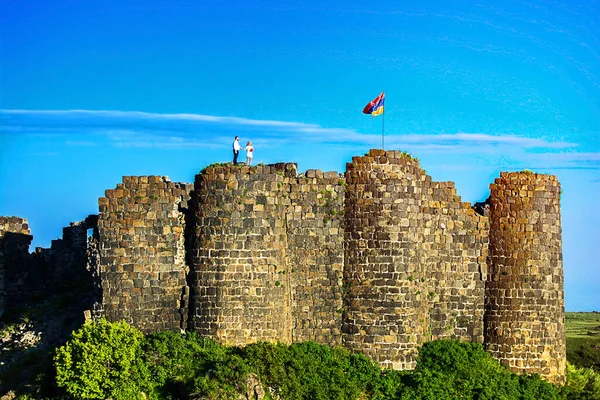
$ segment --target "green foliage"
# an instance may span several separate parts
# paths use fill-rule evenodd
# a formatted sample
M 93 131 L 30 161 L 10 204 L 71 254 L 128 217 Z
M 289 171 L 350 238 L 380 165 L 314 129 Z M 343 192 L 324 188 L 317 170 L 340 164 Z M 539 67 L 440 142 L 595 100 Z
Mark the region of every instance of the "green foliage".
M 426 399 L 437 400 L 462 398 L 469 399 L 504 399 L 508 400 L 517 399 L 561 399 L 560 393 L 556 387 L 540 379 L 538 375 L 528 376 L 520 376 L 512 373 L 503 367 L 486 352 L 480 344 L 460 342 L 453 340 L 440 340 L 424 344 L 419 353 L 417 367 L 411 375 L 407 377 L 407 387 L 399 399 Z
M 263 343 L 250 344 L 244 349 L 243 353 L 251 368 L 260 378 L 262 382 L 271 388 L 279 398 L 292 400 L 309 399 L 355 399 L 359 398 L 382 399 L 394 394 L 400 385 L 399 381 L 393 379 L 396 375 L 392 373 L 388 375 L 381 375 L 380 368 L 364 356 L 351 353 L 347 350 L 339 348 L 331 348 L 311 342 L 298 343 L 288 346 L 280 344 Z
M 407 151 L 402 151 L 401 154 L 401 158 L 404 158 L 409 160 L 413 160 L 419 163 L 419 159 L 418 158 L 413 156 Z
M 244 360 L 237 356 L 235 348 L 226 348 L 209 339 L 199 337 L 194 333 L 190 332 L 183 335 L 177 332 L 167 331 L 149 335 L 143 346 L 142 362 L 144 366 L 140 371 L 142 375 L 138 380 L 147 382 L 147 394 L 152 399 L 169 399 L 186 398 L 192 394 L 204 396 L 211 399 L 227 399 L 244 390 L 244 381 L 248 368 Z
M 596 399 L 600 399 L 600 374 L 591 368 L 578 368 L 570 363 L 567 363 L 567 382 L 563 390 L 566 399 L 573 400 Z
M 0 370 L 0 393 L 7 388 L 16 389 L 17 393 L 28 388 L 19 386 L 33 386 L 31 385 L 20 385 L 21 383 L 30 382 L 35 382 L 37 387 L 47 391 L 52 387 L 54 375 L 52 365 L 52 356 L 46 351 L 41 349 L 31 348 L 25 351 L 16 359 Z M 20 384 L 17 386 L 11 386 L 15 384 Z M 28 394 L 23 393 L 24 397 Z
M 595 339 L 577 338 L 567 338 L 567 360 L 575 365 L 575 366 L 587 368 L 593 368 L 600 372 L 600 340 Z
M 232 163 L 228 162 L 215 162 L 203 168 L 200 172 L 200 173 L 204 173 L 205 172 L 209 169 L 217 167 L 232 165 Z
M 220 400 L 225 400 L 237 397 L 236 394 L 242 393 L 246 391 L 245 379 L 249 371 L 249 367 L 246 360 L 233 352 L 231 352 L 227 358 L 213 361 L 210 365 L 210 369 L 202 376 L 200 376 L 194 380 L 194 391 L 207 396 L 211 399 Z
M 132 377 L 140 351 L 140 346 L 144 337 L 140 331 L 124 322 L 112 323 L 103 319 L 97 322 L 86 323 L 78 330 L 73 332 L 71 339 L 62 347 L 57 349 L 55 358 L 56 376 L 57 384 L 62 387 L 72 396 L 83 399 L 130 399 L 141 398 L 140 382 L 136 382 Z
M 301 400 L 358 399 L 391 400 L 442 399 L 575 399 L 595 398 L 600 391 L 600 381 L 597 372 L 569 367 L 567 386 L 561 390 L 535 376 L 521 376 L 511 373 L 485 352 L 480 344 L 446 340 L 425 343 L 420 350 L 416 369 L 412 371 L 384 370 L 363 355 L 353 354 L 344 348 L 334 348 L 309 342 L 287 345 L 262 342 L 251 344 L 243 348 L 222 346 L 211 340 L 200 337 L 194 333 L 164 332 L 149 335 L 144 341 L 140 332 L 124 323 L 112 324 L 101 320 L 98 324 L 85 324 L 65 346 L 59 349 L 56 356 L 57 382 L 76 398 L 153 399 L 206 398 L 221 400 L 238 398 L 247 392 L 246 385 L 250 374 L 259 379 L 269 399 Z

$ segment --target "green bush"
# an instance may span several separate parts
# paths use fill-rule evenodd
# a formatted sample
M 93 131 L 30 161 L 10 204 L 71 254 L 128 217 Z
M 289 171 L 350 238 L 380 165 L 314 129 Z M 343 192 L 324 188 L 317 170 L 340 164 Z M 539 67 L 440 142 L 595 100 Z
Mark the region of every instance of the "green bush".
M 577 400 L 600 399 L 600 374 L 591 368 L 579 368 L 567 362 L 567 382 L 563 390 L 565 397 L 569 400 Z
M 249 363 L 251 370 L 257 374 L 263 383 L 282 399 L 298 400 L 303 399 L 355 399 L 360 398 L 383 399 L 395 394 L 400 384 L 396 373 L 382 375 L 379 367 L 363 355 L 353 354 L 345 349 L 328 347 L 311 342 L 297 343 L 290 345 L 263 343 L 250 344 L 243 349 L 243 355 Z
M 277 398 L 288 400 L 352 399 L 399 400 L 432 399 L 557 399 L 564 398 L 576 400 L 594 397 L 599 392 L 600 380 L 597 373 L 570 368 L 567 387 L 560 390 L 536 376 L 521 376 L 511 373 L 485 352 L 480 344 L 446 340 L 425 343 L 420 350 L 416 369 L 412 371 L 381 370 L 379 366 L 364 356 L 341 348 L 334 348 L 310 342 L 289 345 L 260 342 L 242 348 L 222 346 L 212 340 L 199 337 L 194 333 L 163 332 L 150 335 L 144 340 L 140 332 L 124 323 L 112 324 L 104 321 L 94 324 L 88 324 L 73 334 L 73 338 L 56 353 L 57 382 L 76 398 L 90 398 L 133 399 L 143 397 L 153 399 L 207 398 L 221 400 L 236 398 L 247 392 L 246 379 L 251 373 L 260 380 L 268 399 Z
M 138 369 L 140 376 L 138 380 L 147 382 L 147 395 L 152 399 L 166 399 L 185 398 L 191 395 L 199 395 L 214 399 L 227 399 L 244 390 L 244 380 L 248 371 L 247 363 L 235 353 L 240 350 L 222 346 L 210 339 L 200 337 L 192 331 L 182 335 L 180 332 L 166 331 L 148 336 L 142 347 L 141 365 Z
M 424 344 L 420 350 L 417 362 L 417 366 L 413 373 L 406 377 L 406 389 L 401 393 L 400 399 L 426 399 L 437 400 L 462 398 L 467 399 L 496 399 L 500 400 L 527 399 L 535 400 L 548 399 L 560 399 L 561 395 L 556 387 L 540 379 L 538 375 L 526 376 L 520 376 L 512 373 L 502 366 L 486 352 L 480 344 L 461 342 L 454 340 L 439 340 Z
M 68 393 L 76 398 L 85 399 L 102 399 L 111 398 L 115 400 L 142 398 L 141 390 L 142 382 L 138 382 L 135 377 L 136 361 L 140 354 L 140 345 L 144 338 L 140 331 L 124 322 L 112 323 L 103 319 L 97 322 L 86 323 L 78 330 L 73 332 L 71 339 L 62 347 L 58 348 L 55 356 L 56 378 L 57 384 L 65 389 Z

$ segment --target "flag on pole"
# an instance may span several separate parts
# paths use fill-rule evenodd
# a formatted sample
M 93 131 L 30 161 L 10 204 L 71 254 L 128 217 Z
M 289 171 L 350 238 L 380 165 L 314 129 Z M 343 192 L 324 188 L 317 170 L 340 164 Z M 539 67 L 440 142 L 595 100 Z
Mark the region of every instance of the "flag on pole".
M 362 112 L 365 114 L 371 114 L 373 117 L 384 113 L 385 92 L 382 92 L 380 95 L 366 105 Z

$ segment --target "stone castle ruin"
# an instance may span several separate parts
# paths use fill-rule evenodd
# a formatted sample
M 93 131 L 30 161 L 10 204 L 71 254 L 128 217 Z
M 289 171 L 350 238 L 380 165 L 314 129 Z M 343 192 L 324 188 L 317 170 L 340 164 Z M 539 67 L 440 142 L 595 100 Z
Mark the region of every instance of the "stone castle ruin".
M 518 373 L 537 373 L 551 382 L 564 383 L 566 369 L 560 199 L 560 186 L 555 176 L 526 172 L 502 173 L 490 187 L 490 197 L 477 211 L 458 196 L 452 182 L 434 182 L 411 156 L 397 151 L 371 150 L 367 155 L 353 158 L 344 174 L 311 170 L 299 174 L 295 163 L 255 166 L 212 165 L 196 175 L 194 184 L 176 183 L 160 176 L 129 176 L 99 199 L 99 214 L 65 228 L 62 239 L 53 242 L 52 247 L 27 254 L 31 236 L 26 221 L 17 217 L 0 218 L 0 309 L 8 309 L 32 287 L 51 287 L 76 275 L 87 275 L 96 287 L 96 303 L 89 308 L 112 321 L 124 320 L 146 332 L 174 329 L 189 329 L 228 345 L 243 345 L 258 341 L 300 342 L 310 340 L 362 352 L 386 368 L 413 369 L 420 344 L 440 338 L 453 338 L 481 343 L 499 361 Z

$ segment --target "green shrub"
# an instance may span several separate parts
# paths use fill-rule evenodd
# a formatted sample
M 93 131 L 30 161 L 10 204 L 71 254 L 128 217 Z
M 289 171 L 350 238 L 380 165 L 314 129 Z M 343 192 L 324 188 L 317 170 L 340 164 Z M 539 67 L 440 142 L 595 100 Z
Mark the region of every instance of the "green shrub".
M 276 395 L 283 399 L 355 399 L 359 398 L 380 399 L 388 398 L 396 393 L 400 381 L 393 379 L 398 376 L 393 373 L 382 377 L 380 368 L 370 360 L 362 355 L 354 354 L 345 349 L 337 348 L 331 348 L 311 342 L 297 343 L 290 345 L 263 343 L 250 344 L 243 350 L 243 354 L 252 369 L 266 386 L 271 388 Z
M 140 332 L 124 323 L 112 324 L 104 321 L 88 324 L 73 334 L 73 338 L 63 347 L 58 350 L 56 358 L 57 382 L 76 398 L 89 398 L 134 399 L 142 397 L 152 399 L 205 398 L 220 400 L 236 398 L 247 392 L 246 379 L 250 373 L 259 378 L 268 397 L 288 400 L 371 399 L 377 400 L 450 399 L 555 399 L 564 398 L 576 400 L 595 397 L 600 391 L 600 380 L 594 371 L 576 369 L 570 365 L 567 388 L 560 390 L 536 376 L 521 376 L 511 373 L 485 352 L 480 344 L 446 340 L 427 343 L 420 349 L 416 369 L 412 371 L 381 370 L 379 366 L 364 356 L 341 348 L 334 348 L 309 342 L 287 345 L 262 342 L 251 344 L 243 348 L 222 346 L 215 342 L 192 333 L 183 334 L 170 331 L 150 335 L 144 340 Z
M 248 365 L 245 359 L 236 354 L 231 354 L 223 360 L 216 360 L 209 364 L 209 368 L 204 374 L 194 379 L 193 385 L 194 393 L 202 395 L 213 400 L 226 400 L 239 397 L 238 394 L 246 392 L 245 380 L 249 371 Z
M 193 394 L 200 395 L 213 399 L 222 399 L 236 397 L 232 395 L 244 390 L 244 381 L 248 368 L 244 360 L 236 355 L 237 348 L 227 348 L 222 346 L 210 339 L 203 338 L 192 332 L 183 335 L 179 332 L 165 331 L 148 336 L 143 346 L 142 362 L 143 366 L 139 368 L 141 375 L 139 381 L 148 381 L 148 396 L 153 399 L 176 398 L 184 398 Z
M 72 396 L 82 399 L 131 399 L 142 398 L 140 384 L 135 378 L 136 361 L 140 354 L 140 345 L 144 337 L 140 331 L 124 322 L 112 323 L 103 319 L 97 322 L 86 323 L 78 330 L 73 332 L 71 339 L 62 347 L 58 348 L 55 355 L 56 379 L 58 385 L 63 388 Z
M 419 353 L 416 369 L 406 379 L 406 388 L 400 397 L 402 399 L 430 399 L 435 400 L 463 398 L 468 399 L 504 399 L 508 400 L 519 399 L 561 399 L 560 393 L 556 387 L 540 379 L 538 375 L 526 376 L 520 376 L 512 373 L 502 366 L 486 352 L 480 344 L 461 342 L 454 340 L 439 340 L 424 344 Z
M 579 368 L 567 362 L 567 382 L 563 390 L 566 399 L 573 400 L 600 399 L 600 374 L 591 368 Z

